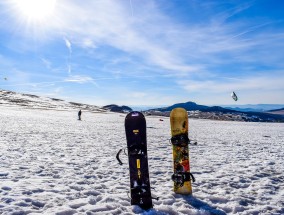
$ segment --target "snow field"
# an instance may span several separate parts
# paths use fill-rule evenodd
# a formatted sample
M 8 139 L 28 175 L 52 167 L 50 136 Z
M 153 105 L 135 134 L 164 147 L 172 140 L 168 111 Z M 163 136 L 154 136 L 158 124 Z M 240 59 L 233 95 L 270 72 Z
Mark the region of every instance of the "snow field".
M 189 137 L 199 143 L 195 145 L 190 145 L 191 170 L 197 180 L 193 185 L 193 196 L 185 196 L 174 194 L 172 190 L 173 184 L 171 180 L 172 168 L 172 147 L 169 142 L 170 134 L 169 118 L 163 118 L 164 121 L 159 121 L 160 117 L 146 116 L 150 181 L 153 188 L 152 194 L 159 197 L 159 201 L 153 200 L 154 208 L 148 211 L 143 211 L 139 207 L 130 205 L 130 200 L 127 195 L 129 188 L 128 160 L 126 155 L 121 154 L 121 159 L 124 165 L 120 166 L 115 158 L 117 151 L 126 146 L 124 126 L 125 114 L 82 112 L 82 121 L 77 121 L 77 111 L 65 111 L 26 109 L 18 107 L 0 107 L 1 118 L 0 129 L 0 214 L 55 214 L 59 215 L 86 214 L 184 214 L 202 215 L 213 214 L 219 215 L 228 214 L 284 214 L 284 173 L 283 149 L 284 125 L 275 123 L 259 123 L 229 122 L 202 120 L 189 120 Z

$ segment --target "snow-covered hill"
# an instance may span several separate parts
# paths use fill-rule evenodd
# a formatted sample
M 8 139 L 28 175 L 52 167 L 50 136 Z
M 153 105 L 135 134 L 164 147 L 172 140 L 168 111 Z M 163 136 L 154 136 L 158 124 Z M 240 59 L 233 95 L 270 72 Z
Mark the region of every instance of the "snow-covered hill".
M 189 137 L 199 144 L 190 146 L 191 169 L 197 181 L 193 185 L 193 196 L 176 195 L 172 190 L 173 184 L 171 180 L 172 168 L 172 147 L 169 143 L 170 133 L 169 118 L 164 117 L 146 116 L 147 126 L 149 166 L 151 186 L 156 189 L 151 192 L 160 197 L 159 201 L 153 200 L 154 208 L 146 212 L 135 206 L 131 206 L 127 193 L 129 189 L 129 176 L 126 156 L 121 156 L 124 166 L 119 166 L 115 158 L 117 151 L 126 146 L 124 123 L 125 114 L 102 112 L 83 111 L 82 121 L 77 120 L 77 109 L 70 109 L 66 111 L 56 111 L 66 106 L 52 109 L 35 109 L 27 106 L 4 105 L 1 99 L 0 112 L 0 214 L 55 214 L 60 215 L 85 214 L 89 215 L 98 214 L 145 214 L 176 215 L 180 214 L 205 215 L 213 214 L 217 215 L 232 214 L 249 215 L 253 214 L 278 215 L 284 214 L 284 152 L 283 148 L 284 124 L 276 123 L 264 123 L 216 121 L 189 119 L 190 126 Z
M 6 105 L 11 106 L 20 106 L 28 108 L 39 109 L 44 109 L 65 110 L 76 110 L 81 109 L 91 111 L 105 111 L 97 106 L 72 102 L 68 102 L 60 99 L 54 98 L 44 97 L 35 95 L 18 93 L 10 91 L 2 90 L 0 90 L 0 105 L 2 106 Z

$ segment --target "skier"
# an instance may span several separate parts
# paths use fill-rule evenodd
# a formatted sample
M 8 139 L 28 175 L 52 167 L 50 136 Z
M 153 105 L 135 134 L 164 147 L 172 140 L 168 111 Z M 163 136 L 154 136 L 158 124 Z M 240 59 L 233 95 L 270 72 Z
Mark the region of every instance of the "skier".
M 81 110 L 79 110 L 78 115 L 78 120 L 81 120 L 81 114 L 82 114 Z

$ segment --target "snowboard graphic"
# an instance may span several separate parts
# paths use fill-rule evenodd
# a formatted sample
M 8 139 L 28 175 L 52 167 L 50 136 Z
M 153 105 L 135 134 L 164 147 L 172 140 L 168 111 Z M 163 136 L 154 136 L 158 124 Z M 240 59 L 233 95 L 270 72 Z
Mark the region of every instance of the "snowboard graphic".
M 189 156 L 188 143 L 189 145 L 188 132 L 188 115 L 186 110 L 182 108 L 176 108 L 171 111 L 170 115 L 171 133 L 171 137 L 172 135 L 171 141 L 173 148 L 173 164 L 174 174 L 172 175 L 172 179 L 174 182 L 174 192 L 178 194 L 192 194 L 191 178 L 194 182 L 194 178 L 190 172 Z
M 130 181 L 131 205 L 137 205 L 144 209 L 149 209 L 153 207 L 151 193 L 148 164 L 147 151 L 146 128 L 146 121 L 144 116 L 142 113 L 134 111 L 128 114 L 125 119 L 125 127 L 127 143 L 128 152 L 128 156 L 130 176 Z

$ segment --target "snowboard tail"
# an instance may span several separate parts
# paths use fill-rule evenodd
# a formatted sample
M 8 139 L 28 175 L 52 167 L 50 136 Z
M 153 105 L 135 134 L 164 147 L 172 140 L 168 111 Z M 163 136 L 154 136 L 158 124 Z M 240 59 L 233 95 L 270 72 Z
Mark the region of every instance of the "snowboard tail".
M 173 149 L 173 166 L 174 174 L 172 175 L 172 179 L 174 183 L 174 192 L 178 194 L 192 194 L 192 190 L 191 181 L 195 180 L 193 176 L 190 172 L 189 154 L 188 143 L 189 145 L 188 130 L 188 115 L 186 110 L 182 108 L 176 108 L 171 111 L 170 117 L 171 131 L 172 136 L 171 141 Z
M 128 152 L 128 156 L 130 176 L 130 186 L 131 204 L 140 206 L 143 209 L 149 209 L 153 207 L 151 193 L 148 164 L 147 150 L 146 129 L 146 121 L 144 116 L 142 113 L 134 111 L 128 114 L 125 119 L 125 127 L 127 143 Z

